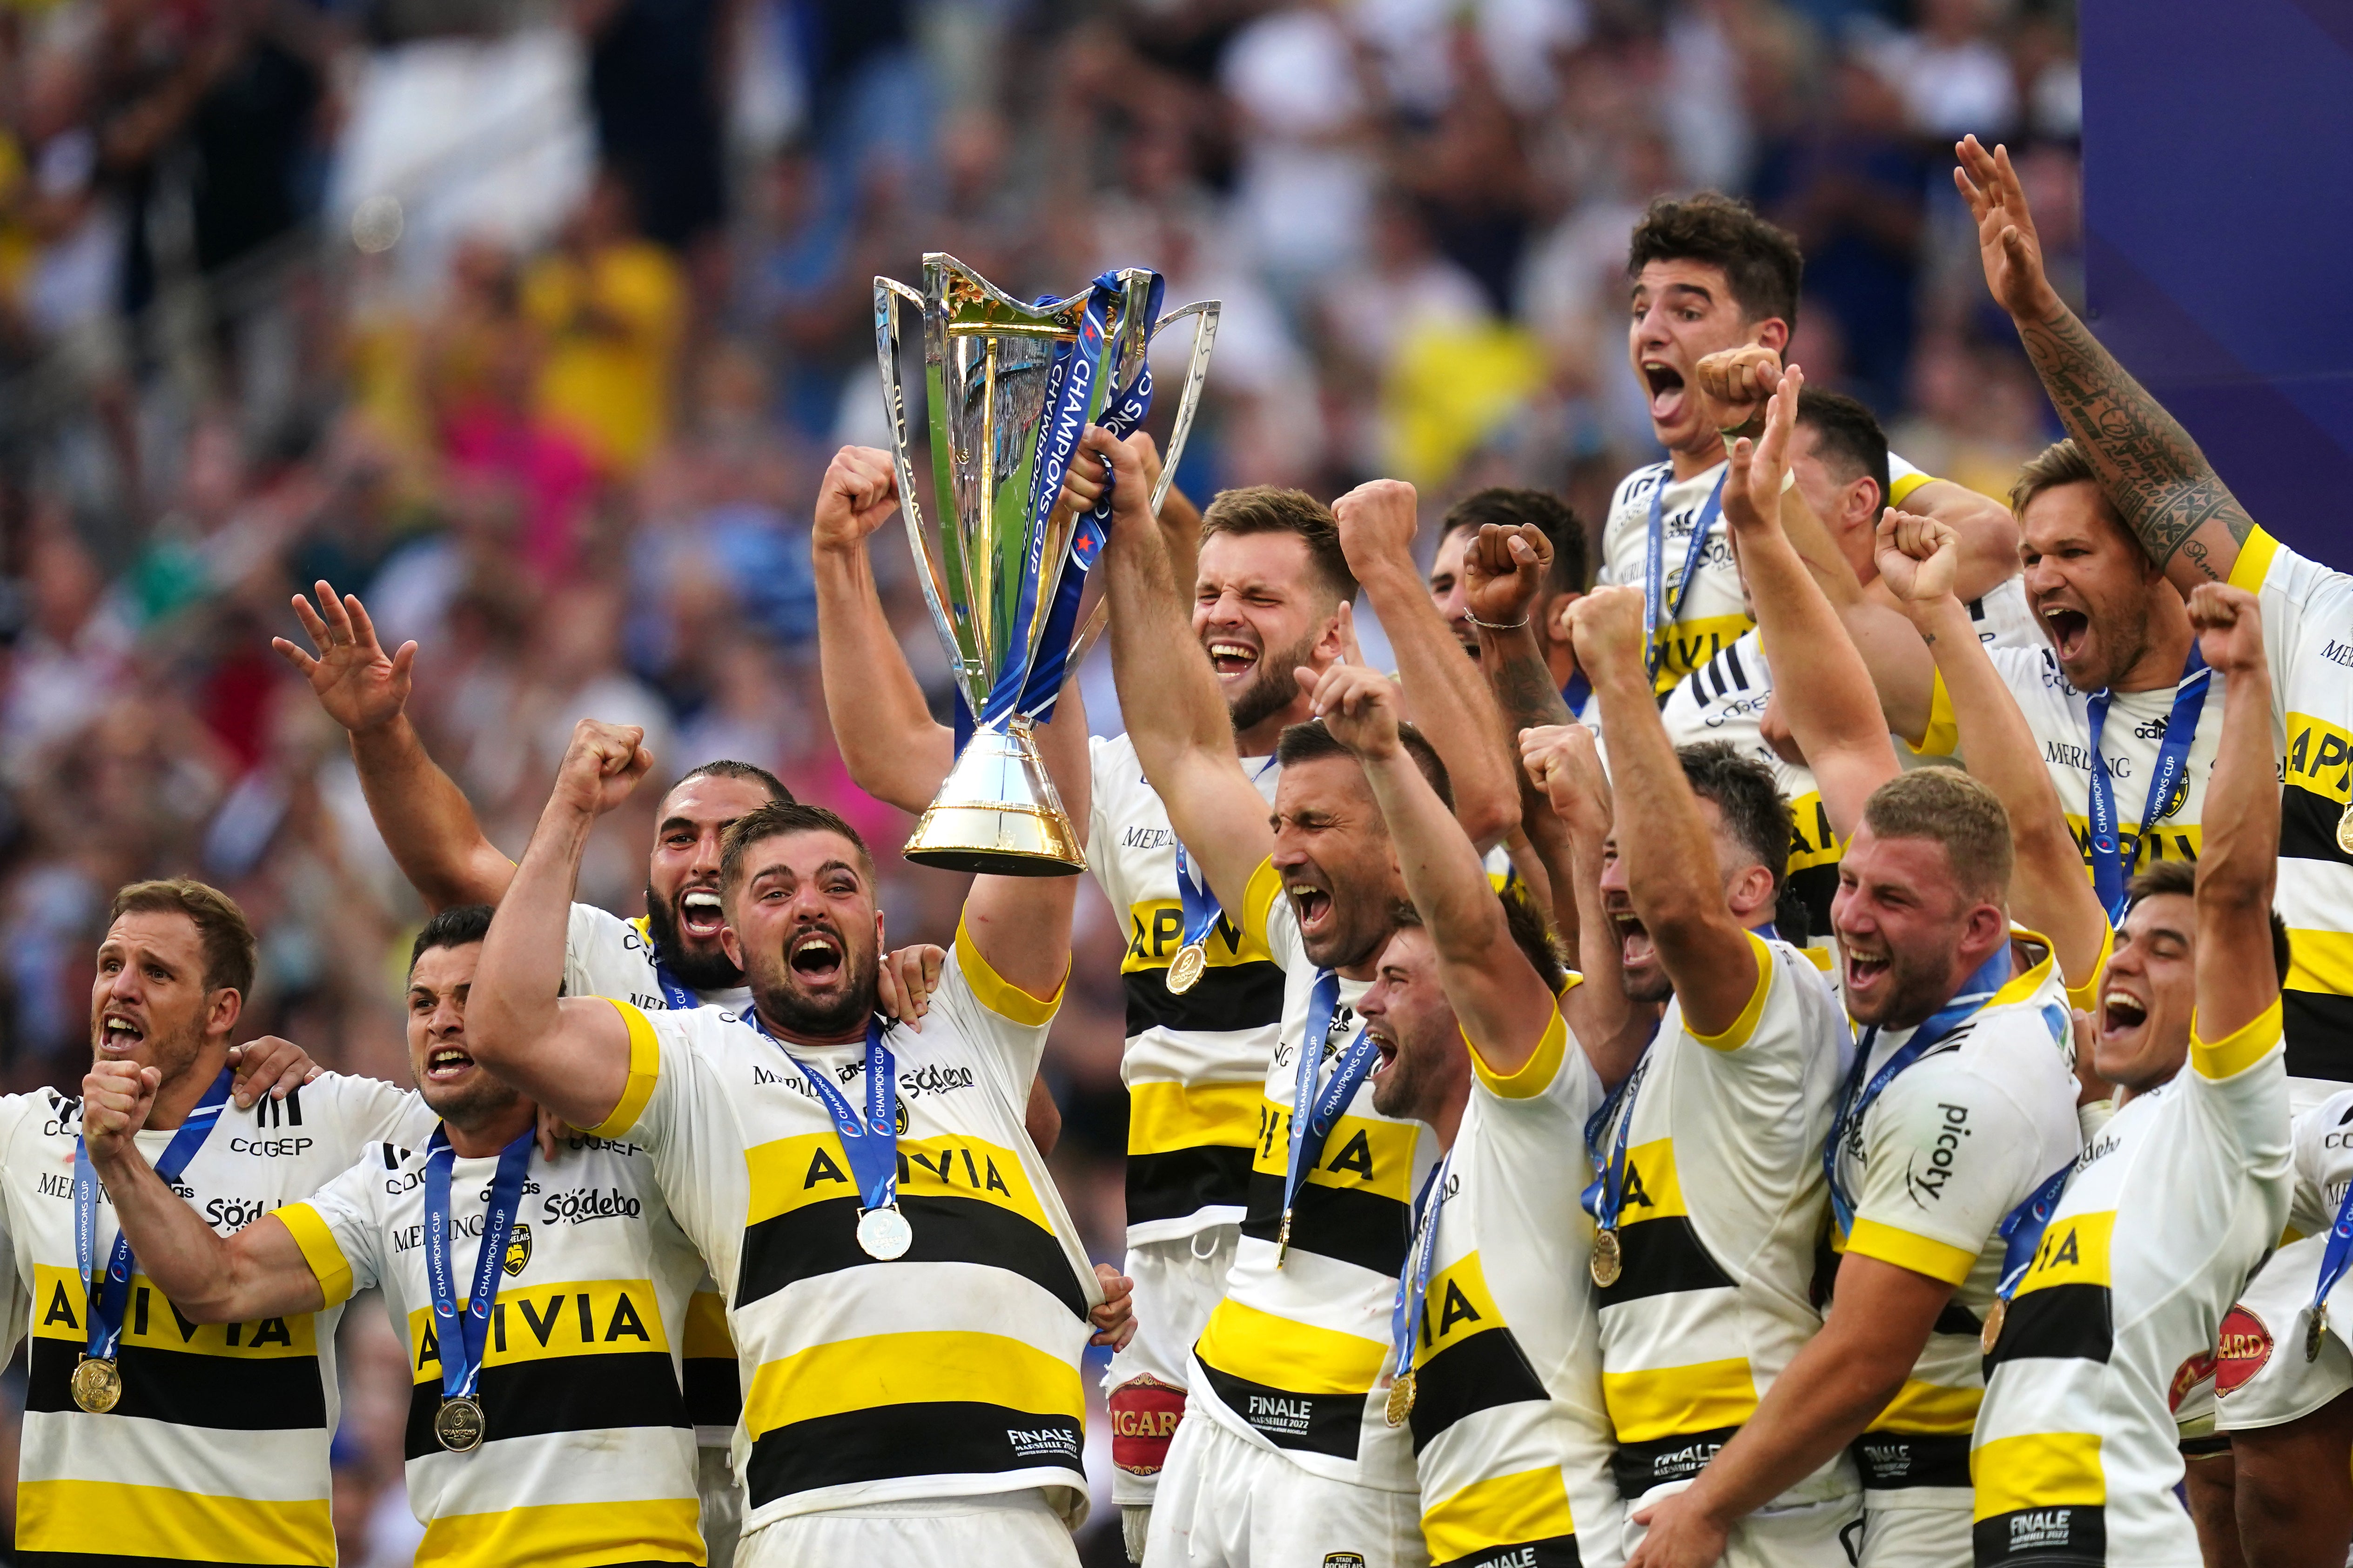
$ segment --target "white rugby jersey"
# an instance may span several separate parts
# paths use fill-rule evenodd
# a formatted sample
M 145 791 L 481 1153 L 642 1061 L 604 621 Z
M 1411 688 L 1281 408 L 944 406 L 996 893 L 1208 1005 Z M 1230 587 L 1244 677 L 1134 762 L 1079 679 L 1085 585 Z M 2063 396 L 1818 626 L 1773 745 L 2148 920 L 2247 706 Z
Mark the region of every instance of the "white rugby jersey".
M 2280 858 L 2275 904 L 2290 930 L 2293 955 L 2284 996 L 2288 1070 L 2297 1078 L 2353 1080 L 2353 859 L 2337 842 L 2348 804 L 2348 761 L 2353 753 L 2353 577 L 2309 561 L 2257 528 L 2242 546 L 2230 581 L 2258 595 L 2274 689 L 2274 739 L 2284 758 Z
M 1987 1005 L 1891 1081 L 1858 1121 L 1851 1115 L 1840 1139 L 1840 1180 L 1856 1205 L 1852 1232 L 1833 1241 L 1841 1248 L 1944 1281 L 1956 1288 L 1903 1386 L 1852 1448 L 1873 1509 L 1969 1507 L 1969 1440 L 1982 1391 L 1978 1334 L 2000 1281 L 2004 1257 L 2003 1219 L 2080 1152 L 2069 998 L 2046 938 L 2014 930 L 2026 968 L 2002 986 Z M 1857 1073 L 1866 1083 L 1917 1031 L 1881 1030 Z
M 1845 1019 L 1819 968 L 1800 949 L 1750 934 L 1758 972 L 1756 994 L 1723 1036 L 1704 1038 L 1684 1026 L 1680 1001 L 1672 1002 L 1599 1146 L 1606 1156 L 1631 1102 L 1620 1236 L 1622 1275 L 1597 1291 L 1604 1395 L 1619 1446 L 1613 1465 L 1621 1496 L 1632 1503 L 1660 1485 L 1691 1479 L 1753 1413 L 1777 1376 L 1821 1324 L 1813 1294 L 1817 1245 L 1825 1231 L 1827 1199 L 1820 1153 L 1852 1044 Z M 1841 1456 L 1783 1494 L 1784 1503 L 1808 1503 L 1852 1494 L 1854 1472 Z
M 380 1285 L 386 1310 L 409 1355 L 413 1384 L 404 1442 L 408 1502 L 426 1531 L 414 1558 L 419 1568 L 491 1568 L 516 1563 L 577 1568 L 616 1560 L 702 1563 L 693 1436 L 680 1384 L 680 1354 L 689 1298 L 702 1272 L 702 1260 L 670 1215 L 642 1146 L 575 1133 L 553 1166 L 533 1148 L 488 1326 L 478 1396 L 485 1414 L 485 1442 L 468 1455 L 445 1451 L 433 1434 L 443 1372 L 424 1258 L 426 1145 L 381 1144 L 313 1197 L 279 1211 L 332 1305 Z M 497 1157 L 455 1159 L 450 1173 L 452 1267 L 461 1290 L 470 1289 Z
M 1195 986 L 1180 995 L 1167 990 L 1167 968 L 1184 944 L 1183 908 L 1175 864 L 1176 838 L 1164 805 L 1145 777 L 1132 742 L 1124 735 L 1091 742 L 1092 788 L 1088 863 L 1124 924 L 1128 946 L 1121 969 L 1126 998 L 1126 1041 L 1121 1073 L 1131 1096 L 1124 1194 L 1130 1245 L 1187 1237 L 1208 1226 L 1239 1223 L 1247 1205 L 1252 1148 L 1258 1140 L 1260 1095 L 1282 1016 L 1283 974 L 1259 937 L 1247 935 L 1230 910 L 1221 915 L 1206 945 L 1208 964 Z M 1243 759 L 1242 766 L 1271 803 L 1280 770 L 1271 758 Z
M 659 974 L 654 946 L 645 917 L 625 920 L 596 906 L 575 901 L 569 910 L 563 994 L 573 996 L 600 995 L 628 1001 L 643 1011 L 667 1010 L 670 1005 Z M 737 1359 L 727 1330 L 724 1299 L 707 1274 L 690 1303 L 683 1333 L 684 1388 L 701 1447 L 728 1447 L 741 1412 L 742 1383 Z M 702 1005 L 741 1013 L 749 1005 L 749 987 L 738 985 L 694 993 Z
M 120 1344 L 122 1402 L 109 1415 L 86 1414 L 72 1402 L 68 1381 L 88 1347 L 87 1316 L 74 1240 L 74 1158 L 81 1101 L 47 1089 L 0 1100 L 0 1189 L 19 1291 L 29 1300 L 29 1316 L 10 1322 L 10 1334 L 27 1332 L 29 1376 L 18 1470 L 16 1543 L 20 1561 L 84 1562 L 111 1557 L 153 1563 L 334 1563 L 328 1447 L 339 1414 L 333 1342 L 341 1310 L 232 1324 L 199 1325 L 184 1320 L 142 1272 L 132 1274 Z M 353 1164 L 370 1144 L 421 1140 L 435 1121 L 417 1096 L 375 1080 L 327 1073 L 286 1095 L 241 1110 L 231 1100 L 183 1172 L 179 1188 L 194 1208 L 223 1236 L 313 1192 Z M 118 1232 L 110 1204 L 99 1205 L 94 1266 L 102 1268 Z M 170 1145 L 173 1131 L 142 1131 L 136 1143 L 151 1163 Z
M 1557 1013 L 1532 1058 L 1512 1076 L 1493 1073 L 1472 1046 L 1474 1081 L 1442 1181 L 1430 1282 L 1414 1360 L 1417 1390 L 1409 1420 L 1422 1497 L 1421 1524 L 1431 1563 L 1469 1565 L 1614 1561 L 1620 1551 L 1621 1507 L 1610 1472 L 1611 1432 L 1602 1399 L 1589 1263 L 1593 1226 L 1578 1200 L 1591 1170 L 1582 1152 L 1585 1122 L 1602 1100 L 1601 1087 Z
M 991 971 L 961 927 L 920 1034 L 894 1025 L 886 1037 L 898 1070 L 900 1205 L 913 1230 L 913 1248 L 897 1262 L 873 1261 L 853 1238 L 860 1199 L 835 1124 L 781 1045 L 723 1010 L 649 1012 L 615 1001 L 629 1030 L 632 1063 L 623 1100 L 595 1135 L 644 1145 L 672 1213 L 729 1292 L 729 1327 L 749 1375 L 733 1458 L 747 1489 L 745 1533 L 783 1518 L 855 1506 L 1038 1489 L 1073 1528 L 1086 1514 L 1081 1365 L 1101 1290 L 1046 1165 L 1023 1129 L 1028 1094 L 1057 1005 L 1030 997 Z M 845 1100 L 862 1107 L 863 1043 L 791 1050 L 814 1068 L 833 1073 Z
M 2084 1149 L 2010 1304 L 2000 1339 L 1986 1360 L 1987 1384 L 1972 1441 L 1975 1554 L 1979 1568 L 2050 1562 L 2131 1564 L 2135 1568 L 2196 1568 L 2201 1560 L 2194 1529 L 2173 1493 L 2183 1469 L 2168 1391 L 2183 1363 L 2212 1353 L 2221 1317 L 2283 1226 L 2291 1192 L 2290 1128 L 2277 1003 L 2241 1029 L 2210 1044 L 2193 1031 L 2189 1063 L 2165 1086 L 2127 1101 Z
M 1386 1367 L 1395 1290 L 1408 1247 L 1413 1198 L 1440 1155 L 1435 1132 L 1425 1123 L 1385 1117 L 1373 1109 L 1369 1077 L 1345 1108 L 1297 1194 L 1287 1258 L 1278 1269 L 1276 1247 L 1298 1060 L 1318 966 L 1305 956 L 1293 912 L 1271 859 L 1253 874 L 1247 897 L 1245 937 L 1261 942 L 1287 976 L 1281 1038 L 1264 1077 L 1249 1204 L 1227 1289 L 1195 1347 L 1188 1415 L 1203 1415 L 1319 1476 L 1402 1493 L 1417 1490 L 1414 1458 L 1404 1430 L 1388 1427 L 1377 1385 Z M 1344 980 L 1324 1053 L 1328 1065 L 1363 1027 L 1353 1008 L 1370 984 Z
M 2353 1335 L 2353 1291 L 2340 1279 L 2326 1298 L 2327 1325 L 2316 1356 L 2304 1359 L 2311 1305 L 2322 1275 L 2328 1236 L 2353 1175 L 2353 1089 L 2345 1089 L 2294 1118 L 2292 1136 L 2294 1185 L 2283 1242 L 2263 1263 L 2223 1319 L 2214 1355 L 2214 1388 L 2219 1394 L 2218 1425 L 2223 1432 L 2274 1426 L 2309 1414 L 2353 1387 L 2353 1357 L 2348 1357 L 2348 1335 Z
M 1620 481 L 1612 497 L 1602 536 L 1602 557 L 1596 574 L 1597 584 L 1642 586 L 1645 582 L 1649 516 L 1653 494 L 1662 483 L 1667 488 L 1662 505 L 1662 584 L 1670 599 L 1678 593 L 1694 529 L 1725 468 L 1722 460 L 1681 482 L 1673 479 L 1672 461 L 1662 461 L 1636 469 Z M 1755 625 L 1719 511 L 1694 567 L 1695 577 L 1672 624 L 1661 624 L 1658 641 L 1662 652 L 1657 673 L 1657 689 L 1662 695 Z M 1901 506 L 1912 492 L 1933 478 L 1890 453 L 1891 505 Z

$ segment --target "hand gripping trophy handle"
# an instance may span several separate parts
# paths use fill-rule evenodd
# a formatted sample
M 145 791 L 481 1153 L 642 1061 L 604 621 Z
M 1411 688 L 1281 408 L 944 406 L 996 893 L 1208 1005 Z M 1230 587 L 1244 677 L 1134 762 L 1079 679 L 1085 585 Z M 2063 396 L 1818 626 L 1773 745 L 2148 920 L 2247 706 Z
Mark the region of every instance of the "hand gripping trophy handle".
M 974 731 L 904 849 L 910 860 L 947 868 L 1009 875 L 1069 875 L 1085 865 L 1076 833 L 1038 752 L 1031 726 L 1052 701 L 1052 672 L 1071 668 L 1103 627 L 1101 609 L 1075 638 L 1070 631 L 1082 574 L 1100 539 L 1053 504 L 1078 432 L 1096 418 L 1120 428 L 1107 402 L 1134 389 L 1153 333 L 1189 314 L 1197 326 L 1169 451 L 1150 500 L 1156 515 L 1189 435 L 1216 331 L 1218 302 L 1195 303 L 1152 321 L 1160 286 L 1155 275 L 1134 269 L 1103 276 L 1088 292 L 1037 305 L 1023 304 L 943 254 L 925 256 L 923 291 L 879 276 L 874 283 L 877 347 L 896 477 L 922 589 Z M 923 325 L 925 412 L 934 508 L 928 519 L 916 492 L 903 380 L 902 307 L 913 307 Z M 1131 398 L 1122 412 L 1141 418 Z

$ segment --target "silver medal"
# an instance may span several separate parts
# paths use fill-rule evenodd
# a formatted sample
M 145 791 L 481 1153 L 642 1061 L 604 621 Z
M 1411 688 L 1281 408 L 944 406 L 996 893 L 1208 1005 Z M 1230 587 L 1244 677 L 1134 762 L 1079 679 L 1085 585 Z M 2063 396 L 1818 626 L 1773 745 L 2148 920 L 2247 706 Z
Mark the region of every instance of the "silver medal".
M 897 1206 L 893 1205 L 866 1210 L 860 1215 L 855 1235 L 860 1247 L 871 1257 L 881 1261 L 895 1260 L 904 1256 L 912 1246 L 912 1226 Z

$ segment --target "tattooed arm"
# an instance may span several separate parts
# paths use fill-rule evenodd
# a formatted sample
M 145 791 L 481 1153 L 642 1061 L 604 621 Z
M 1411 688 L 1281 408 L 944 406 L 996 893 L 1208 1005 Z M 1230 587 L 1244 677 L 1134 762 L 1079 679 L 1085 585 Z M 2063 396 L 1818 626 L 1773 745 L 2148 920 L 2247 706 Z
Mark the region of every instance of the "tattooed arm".
M 1994 299 L 2009 310 L 2043 385 L 2069 433 L 2084 450 L 2111 504 L 2185 596 L 2203 582 L 2227 580 L 2254 524 L 2187 432 L 2095 339 L 2048 283 L 2031 212 L 2005 147 L 1988 153 L 1973 135 L 1958 144 L 1955 181 L 1977 221 L 1983 268 Z

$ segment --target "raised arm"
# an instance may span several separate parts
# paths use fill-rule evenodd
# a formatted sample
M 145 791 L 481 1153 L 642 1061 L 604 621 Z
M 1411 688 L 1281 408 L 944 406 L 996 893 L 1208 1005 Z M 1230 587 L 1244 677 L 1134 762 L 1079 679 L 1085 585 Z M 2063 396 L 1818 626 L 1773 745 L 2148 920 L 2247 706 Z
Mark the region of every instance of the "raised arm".
M 1591 678 L 1609 744 L 1619 853 L 1625 864 L 1629 894 L 1683 1007 L 1685 1024 L 1696 1035 L 1710 1037 L 1729 1033 L 1756 992 L 1759 977 L 1756 952 L 1728 903 L 1719 868 L 1716 839 L 1660 718 L 1651 684 L 1643 664 L 1642 591 L 1630 585 L 1601 587 L 1570 606 L 1570 623 L 1578 661 Z
M 1553 993 L 1512 940 L 1504 907 L 1484 872 L 1478 851 L 1399 742 L 1398 689 L 1387 678 L 1363 666 L 1342 663 L 1324 671 L 1314 695 L 1314 710 L 1361 762 L 1388 829 L 1409 896 L 1423 918 L 1440 963 L 1440 982 L 1466 1037 L 1492 1072 L 1508 1078 L 1525 1066 L 1546 1037 L 1557 1008 Z
M 1884 715 L 1869 671 L 1832 606 L 1780 525 L 1783 506 L 1797 491 L 1783 491 L 1803 374 L 1792 364 L 1767 405 L 1762 438 L 1738 437 L 1732 445 L 1722 510 L 1754 601 L 1764 648 L 1788 721 L 1817 779 L 1832 829 L 1842 840 L 1854 833 L 1870 794 L 1898 772 Z
M 2108 946 L 2109 921 L 2084 870 L 2082 853 L 2070 829 L 2041 752 L 2018 703 L 1995 668 L 1954 588 L 1960 550 L 1951 530 L 1937 521 L 1890 510 L 1883 514 L 1877 539 L 1880 576 L 1905 606 L 1944 679 L 1969 772 L 1997 795 L 2010 819 L 2015 854 L 2010 906 L 2017 919 L 2052 940 L 2062 974 L 2073 989 L 2090 984 Z
M 1613 1089 L 1632 1072 L 1647 1045 L 1656 1009 L 1633 1005 L 1625 990 L 1620 934 L 1601 902 L 1599 871 L 1612 824 L 1611 792 L 1592 731 L 1575 722 L 1560 726 L 1525 731 L 1521 734 L 1523 770 L 1541 792 L 1529 815 L 1552 820 L 1566 852 L 1555 877 L 1558 900 L 1575 902 L 1577 939 L 1573 956 L 1583 981 L 1562 999 L 1562 1012 L 1604 1084 Z
M 2221 732 L 2201 815 L 2205 828 L 2197 865 L 2194 898 L 2197 921 L 2195 1039 L 2221 1043 L 2277 1003 L 2280 990 L 2270 922 L 2278 859 L 2280 792 L 2271 728 L 2271 688 L 2257 599 L 2244 589 L 2207 583 L 2191 591 L 2188 606 L 2206 661 L 2226 679 Z
M 324 580 L 315 583 L 318 608 L 301 594 L 291 603 L 316 650 L 315 657 L 284 637 L 273 638 L 272 647 L 310 683 L 323 710 L 346 730 L 372 818 L 396 862 L 430 910 L 501 900 L 515 868 L 486 837 L 464 794 L 430 758 L 405 712 L 417 646 L 411 640 L 392 656 L 385 655 L 371 619 L 357 595 L 338 595 Z
M 561 997 L 568 916 L 582 857 L 596 817 L 624 799 L 651 764 L 638 728 L 583 720 L 576 725 L 547 805 L 485 939 L 467 1005 L 468 1047 L 480 1065 L 575 1127 L 600 1127 L 620 1105 L 630 1075 L 631 1053 L 628 1028 L 613 1005 L 602 999 Z
M 216 1233 L 184 1198 L 166 1186 L 136 1146 L 135 1133 L 144 1125 L 160 1077 L 155 1068 L 118 1061 L 95 1063 L 84 1081 L 82 1132 L 94 1168 L 142 1270 L 180 1312 L 197 1322 L 246 1321 L 320 1310 L 326 1303 L 323 1290 L 290 1229 L 273 1215 L 263 1216 L 226 1239 Z
M 1017 877 L 983 875 L 974 879 L 962 913 L 966 932 L 984 960 L 1002 978 L 1042 1002 L 1058 998 L 1070 963 L 1071 925 L 1078 876 Z M 1082 843 L 1089 828 L 1092 766 L 1083 709 L 1066 693 L 1052 720 L 1034 731 L 1040 754 Z
M 1461 645 L 1432 602 L 1411 552 L 1419 523 L 1415 489 L 1402 480 L 1377 479 L 1359 486 L 1334 503 L 1333 511 L 1347 563 L 1388 636 L 1418 724 L 1446 765 L 1460 825 L 1482 851 L 1503 840 L 1518 823 L 1518 790 L 1502 722 L 1479 667 L 1464 657 Z
M 875 448 L 845 446 L 836 454 L 820 484 L 813 521 L 811 551 L 818 614 L 820 670 L 827 708 L 846 768 L 860 789 L 911 813 L 921 813 L 931 802 L 953 763 L 954 732 L 935 721 L 883 608 L 871 570 L 870 537 L 896 513 L 899 499 L 891 456 Z
M 2189 434 L 2095 339 L 2048 281 L 2031 213 L 2005 146 L 1988 153 L 1973 135 L 1957 145 L 1956 184 L 1976 220 L 1984 271 L 1994 300 L 2008 310 L 2060 419 L 2094 466 L 2103 492 L 2174 584 L 2186 595 L 2203 583 L 2227 580 L 2254 524 Z
M 1075 503 L 1092 507 L 1101 496 L 1101 462 L 1109 460 L 1115 477 L 1113 522 L 1100 565 L 1110 604 L 1113 668 L 1123 716 L 1147 779 L 1166 806 L 1172 826 L 1225 910 L 1241 911 L 1250 879 L 1271 852 L 1273 842 L 1267 803 L 1240 767 L 1229 712 L 1207 658 L 1200 656 L 1163 542 L 1150 521 L 1145 471 L 1136 437 L 1122 444 L 1099 426 L 1090 426 L 1066 479 L 1065 492 Z

